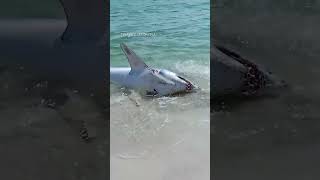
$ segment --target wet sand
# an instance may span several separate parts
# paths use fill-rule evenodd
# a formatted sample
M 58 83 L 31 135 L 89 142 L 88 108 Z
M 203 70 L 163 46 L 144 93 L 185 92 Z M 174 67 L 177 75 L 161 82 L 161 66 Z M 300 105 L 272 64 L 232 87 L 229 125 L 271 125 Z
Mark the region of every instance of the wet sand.
M 127 94 L 120 88 L 111 84 L 110 105 L 110 147 L 111 179 L 114 180 L 120 179 L 147 180 L 177 179 L 192 180 L 200 179 L 205 180 L 210 179 L 210 138 L 209 93 L 210 91 L 208 81 L 210 72 L 205 68 L 203 68 L 203 74 L 193 71 L 195 74 L 187 73 L 188 69 L 194 69 L 194 66 L 191 67 L 185 66 L 183 74 L 190 74 L 189 81 L 196 82 L 202 89 L 196 92 L 164 97 L 155 98 L 145 97 L 133 90 L 127 90 Z
M 149 119 L 137 118 L 130 123 L 127 119 L 123 119 L 124 122 L 111 122 L 111 149 L 110 156 L 111 170 L 110 179 L 114 180 L 121 179 L 145 180 L 150 179 L 158 180 L 167 179 L 184 179 L 189 180 L 204 179 L 210 179 L 209 129 L 208 120 L 208 110 L 197 110 L 179 111 L 183 113 L 175 113 L 171 112 L 163 113 L 162 117 L 153 113 L 154 119 Z M 111 109 L 111 119 L 115 119 L 115 116 L 119 116 L 115 109 Z M 127 135 L 122 132 L 125 128 Z M 119 173 L 120 169 L 126 173 Z M 167 119 L 162 118 L 167 116 Z
M 103 109 L 86 90 L 102 82 L 90 84 L 86 83 L 92 78 L 97 77 L 99 73 L 91 73 L 91 71 L 98 71 L 96 64 L 88 65 L 84 61 L 80 62 L 76 55 L 72 55 L 72 49 L 68 51 L 64 49 L 61 54 L 54 51 L 53 46 L 54 41 L 63 31 L 66 25 L 64 20 L 48 19 L 34 19 L 16 20 L 0 20 L 0 143 L 0 173 L 3 179 L 67 179 L 108 179 L 108 142 L 108 136 L 107 132 L 108 122 Z M 92 140 L 87 142 L 79 135 L 84 126 Z M 66 64 L 68 56 L 76 59 Z M 79 91 L 68 95 L 65 90 L 72 92 L 76 89 Z M 86 51 L 77 55 L 86 57 Z M 107 99 L 100 98 L 99 99 L 107 103 Z M 88 50 L 87 58 L 92 51 Z
M 211 138 L 212 142 L 211 151 L 213 176 L 216 180 L 231 179 L 316 179 L 320 176 L 318 169 L 320 165 L 318 158 L 320 138 L 319 130 L 320 114 L 318 110 L 320 106 L 320 99 L 318 78 L 320 74 L 319 47 L 320 37 L 317 33 L 320 29 L 316 22 L 319 16 L 294 13 L 264 14 L 234 11 L 238 13 L 227 12 L 222 9 L 216 9 L 213 36 L 216 43 L 232 49 L 243 56 L 268 68 L 275 74 L 289 83 L 290 88 L 283 92 L 277 97 L 256 100 L 239 103 L 222 112 L 213 112 L 211 116 Z
M 101 113 L 100 109 L 90 98 L 82 97 L 75 93 L 71 96 L 61 105 L 48 104 L 43 94 L 49 90 L 40 83 L 33 86 L 25 82 L 26 73 L 13 71 L 0 71 L 0 121 L 1 125 L 0 130 L 0 167 L 2 177 L 10 179 L 69 179 L 107 179 L 108 175 L 106 169 L 107 167 L 108 155 L 106 150 L 108 146 L 107 122 Z M 84 121 L 91 137 L 94 132 L 95 139 L 89 142 L 86 141 L 80 137 L 80 131 Z

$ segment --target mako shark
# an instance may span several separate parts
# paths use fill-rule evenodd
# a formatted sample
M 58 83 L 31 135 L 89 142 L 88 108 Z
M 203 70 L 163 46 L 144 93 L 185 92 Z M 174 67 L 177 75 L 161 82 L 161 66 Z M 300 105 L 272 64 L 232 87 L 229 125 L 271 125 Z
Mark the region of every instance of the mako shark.
M 129 88 L 137 90 L 143 94 L 147 96 L 163 96 L 187 92 L 191 92 L 195 90 L 196 86 L 186 79 L 180 76 L 175 73 L 165 69 L 160 69 L 152 68 L 145 64 L 141 58 L 131 49 L 123 43 L 119 45 L 126 56 L 131 67 L 110 67 L 110 79 L 111 83 L 117 84 L 123 87 Z
M 286 82 L 280 79 L 267 70 L 261 66 L 257 64 L 222 46 L 214 45 L 211 49 L 210 77 L 211 85 L 211 93 L 212 97 L 222 97 L 228 95 L 247 96 L 245 97 L 252 96 L 250 97 L 256 96 L 273 95 L 284 87 L 288 86 Z

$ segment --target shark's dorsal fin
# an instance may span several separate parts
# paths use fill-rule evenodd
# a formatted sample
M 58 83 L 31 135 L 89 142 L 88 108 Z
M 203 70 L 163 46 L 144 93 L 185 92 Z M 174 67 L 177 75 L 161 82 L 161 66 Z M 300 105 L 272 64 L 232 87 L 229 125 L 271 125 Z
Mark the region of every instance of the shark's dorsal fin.
M 135 54 L 135 52 L 128 47 L 128 46 L 123 43 L 120 44 L 122 51 L 123 49 L 124 54 L 126 55 L 131 68 L 131 70 L 140 70 L 145 68 L 149 68 L 148 67 L 139 56 Z

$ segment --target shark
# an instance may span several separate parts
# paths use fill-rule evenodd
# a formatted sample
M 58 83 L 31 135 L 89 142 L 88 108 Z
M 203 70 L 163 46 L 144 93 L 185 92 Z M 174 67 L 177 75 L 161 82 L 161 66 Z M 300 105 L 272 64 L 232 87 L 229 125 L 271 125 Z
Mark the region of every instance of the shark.
M 289 85 L 283 80 L 279 78 L 270 71 L 264 67 L 247 59 L 239 54 L 231 50 L 219 45 L 214 45 L 211 48 L 210 76 L 211 86 L 211 97 L 221 97 L 231 95 L 246 97 L 258 97 L 277 94 L 278 90 L 283 89 Z
M 173 72 L 166 69 L 153 68 L 149 66 L 131 49 L 124 43 L 121 43 L 120 46 L 123 52 L 126 56 L 128 60 L 130 67 L 110 67 L 110 82 L 119 86 L 128 88 L 136 90 L 144 95 L 149 96 L 163 96 L 172 95 L 180 93 L 186 93 L 193 92 L 198 88 L 189 80 Z

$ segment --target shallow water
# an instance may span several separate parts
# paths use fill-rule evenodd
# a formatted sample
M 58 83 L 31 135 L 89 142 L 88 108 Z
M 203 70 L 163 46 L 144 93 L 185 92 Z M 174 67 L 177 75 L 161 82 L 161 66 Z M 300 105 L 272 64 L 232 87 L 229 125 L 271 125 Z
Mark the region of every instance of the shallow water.
M 132 90 L 128 95 L 125 91 L 118 87 L 111 85 L 110 109 L 111 119 L 110 125 L 111 129 L 111 179 L 199 179 L 209 179 L 209 130 L 210 126 L 209 115 L 209 95 L 210 89 L 209 76 L 210 72 L 209 65 L 209 1 L 205 0 L 187 2 L 178 0 L 173 2 L 161 1 L 140 1 L 139 3 L 131 1 L 119 1 L 111 0 L 111 35 L 110 39 L 111 53 L 111 66 L 128 66 L 127 60 L 120 50 L 119 43 L 124 42 L 138 54 L 145 59 L 146 64 L 152 67 L 165 68 L 182 75 L 189 79 L 202 89 L 197 92 L 174 97 L 146 98 Z

